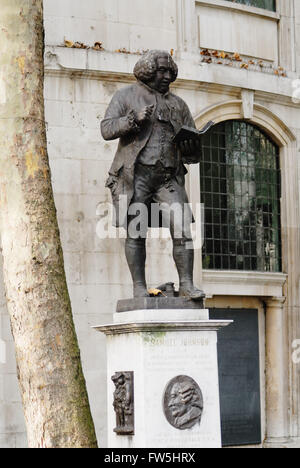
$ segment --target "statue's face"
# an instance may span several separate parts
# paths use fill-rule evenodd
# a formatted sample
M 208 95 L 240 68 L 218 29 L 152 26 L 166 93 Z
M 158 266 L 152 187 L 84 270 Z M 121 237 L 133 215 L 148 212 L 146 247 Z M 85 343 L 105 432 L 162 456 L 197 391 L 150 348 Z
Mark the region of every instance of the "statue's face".
M 168 422 L 174 427 L 178 429 L 187 429 L 193 427 L 196 423 L 200 423 L 203 409 L 203 398 L 201 390 L 199 386 L 191 377 L 184 375 L 179 375 L 170 380 L 165 389 L 163 400 L 163 406 L 165 415 Z
M 165 57 L 159 57 L 157 60 L 157 67 L 155 76 L 153 80 L 149 83 L 148 84 L 153 88 L 162 93 L 164 93 L 168 92 L 170 84 L 172 81 L 172 69 L 167 56 Z
M 187 412 L 189 404 L 183 400 L 181 392 L 181 387 L 177 384 L 175 384 L 172 389 L 170 396 L 170 398 L 169 407 L 172 413 L 173 417 L 178 417 L 182 416 Z
M 119 376 L 118 380 L 118 384 L 121 385 L 123 385 L 125 382 L 124 376 L 122 375 L 120 376 Z

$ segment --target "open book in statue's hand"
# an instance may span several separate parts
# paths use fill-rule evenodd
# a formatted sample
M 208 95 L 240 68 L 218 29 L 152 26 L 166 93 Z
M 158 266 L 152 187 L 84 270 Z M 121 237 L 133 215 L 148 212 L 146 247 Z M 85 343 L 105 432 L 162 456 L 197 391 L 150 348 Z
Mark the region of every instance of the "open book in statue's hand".
M 201 130 L 198 130 L 194 128 L 186 126 L 182 126 L 179 131 L 175 135 L 173 140 L 175 143 L 179 143 L 183 141 L 196 140 L 201 140 L 202 135 L 206 133 L 214 124 L 214 122 L 213 121 L 209 121 Z
M 214 122 L 210 121 L 200 130 L 198 130 L 192 127 L 182 126 L 173 139 L 173 141 L 177 144 L 181 154 L 183 164 L 195 164 L 199 163 L 201 158 L 202 152 L 202 137 L 214 124 Z

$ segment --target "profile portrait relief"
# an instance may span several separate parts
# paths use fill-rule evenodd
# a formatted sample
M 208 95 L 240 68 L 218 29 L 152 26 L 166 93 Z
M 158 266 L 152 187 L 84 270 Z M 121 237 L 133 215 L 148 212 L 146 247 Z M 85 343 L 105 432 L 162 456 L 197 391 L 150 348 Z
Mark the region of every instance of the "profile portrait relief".
M 171 425 L 176 428 L 182 430 L 191 428 L 197 424 L 200 424 L 203 411 L 203 396 L 199 386 L 191 377 L 183 375 L 175 377 L 168 383 L 164 394 L 163 405 L 166 418 Z

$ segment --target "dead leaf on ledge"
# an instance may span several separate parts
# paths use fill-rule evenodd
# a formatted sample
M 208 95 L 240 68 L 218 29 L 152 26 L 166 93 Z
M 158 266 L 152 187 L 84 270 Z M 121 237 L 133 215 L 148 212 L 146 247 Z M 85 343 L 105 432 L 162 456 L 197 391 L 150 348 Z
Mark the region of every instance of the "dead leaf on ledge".
M 223 51 L 220 53 L 220 58 L 224 59 L 228 58 L 228 54 Z
M 117 53 L 127 54 L 131 54 L 131 52 L 125 48 L 121 48 L 114 51 Z
M 233 59 L 237 61 L 242 61 L 242 60 L 239 53 L 238 54 L 237 52 L 233 54 Z
M 87 49 L 90 47 L 88 46 L 83 43 L 79 42 L 75 42 L 73 46 L 75 48 L 83 49 Z
M 202 54 L 200 55 L 210 56 L 211 54 L 209 50 L 207 49 L 203 49 L 200 53 Z
M 94 50 L 98 50 L 103 51 L 104 49 L 102 46 L 102 42 L 95 42 L 94 46 L 91 48 Z
M 83 43 L 77 41 L 75 42 L 65 39 L 64 43 L 65 47 L 70 48 L 87 49 L 89 49 L 89 46 L 88 46 Z
M 152 288 L 153 289 L 149 289 L 148 292 L 151 296 L 158 296 L 162 295 L 165 296 L 165 295 L 162 291 L 158 289 Z
M 67 40 L 65 40 L 64 43 L 66 47 L 71 48 L 74 46 L 74 42 Z

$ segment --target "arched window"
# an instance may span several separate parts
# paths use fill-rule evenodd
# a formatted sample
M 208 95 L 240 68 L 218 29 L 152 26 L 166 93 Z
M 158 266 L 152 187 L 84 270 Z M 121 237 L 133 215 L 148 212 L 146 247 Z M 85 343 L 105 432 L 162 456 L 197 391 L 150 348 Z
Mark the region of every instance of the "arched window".
M 272 11 L 276 11 L 276 0 L 226 0 L 231 2 L 243 4 L 255 7 L 266 9 Z
M 248 123 L 241 121 L 227 121 L 216 125 L 205 135 L 203 143 L 203 157 L 200 167 L 201 201 L 204 205 L 205 221 L 205 235 L 203 249 L 203 269 L 210 269 L 266 271 L 275 272 L 281 271 L 280 207 L 280 178 L 279 155 L 278 147 L 258 128 Z

